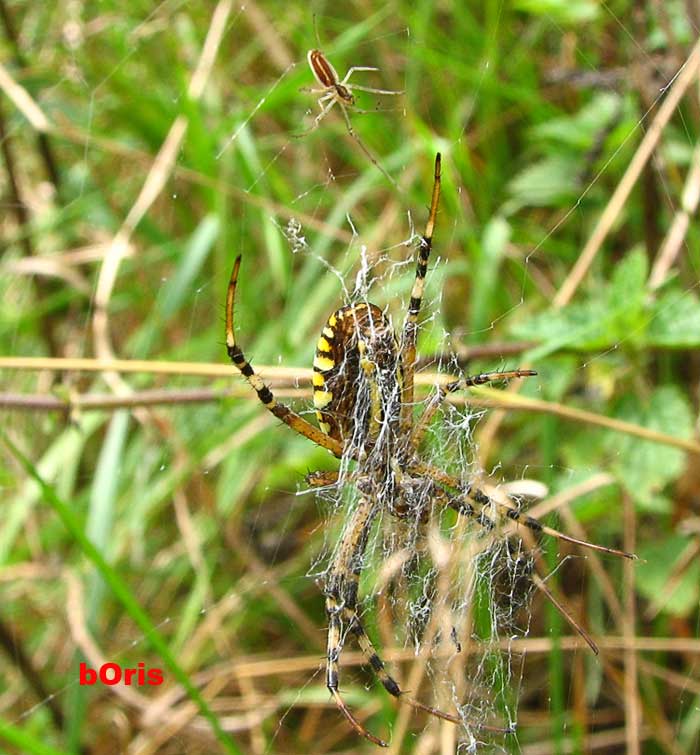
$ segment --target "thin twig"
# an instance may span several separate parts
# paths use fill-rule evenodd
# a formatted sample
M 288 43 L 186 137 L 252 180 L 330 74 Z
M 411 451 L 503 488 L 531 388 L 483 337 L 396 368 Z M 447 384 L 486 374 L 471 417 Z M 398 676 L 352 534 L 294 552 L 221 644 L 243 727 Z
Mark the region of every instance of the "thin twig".
M 281 72 L 289 68 L 295 61 L 287 45 L 287 37 L 279 31 L 277 26 L 274 22 L 260 7 L 254 0 L 247 0 L 245 17 L 246 21 L 251 27 L 254 32 L 254 36 L 264 47 L 266 55 L 270 62 Z
M 648 440 L 679 448 L 700 456 L 700 444 L 695 441 L 676 437 L 632 423 L 560 404 L 511 394 L 505 391 L 481 388 L 472 388 L 476 398 L 451 397 L 453 404 L 459 400 L 472 406 L 506 408 L 510 410 L 518 409 L 554 415 L 560 418 L 606 428 Z
M 316 654 L 281 658 L 272 656 L 252 659 L 237 659 L 220 664 L 218 673 L 257 676 L 272 676 L 279 674 L 305 672 L 318 669 L 326 662 Z M 700 655 L 700 638 L 682 637 L 627 637 L 607 635 L 598 638 L 597 643 L 602 651 L 619 652 L 630 649 L 636 652 L 689 654 Z M 513 653 L 550 654 L 554 645 L 566 652 L 579 652 L 584 646 L 583 640 L 577 635 L 566 635 L 553 640 L 547 637 L 507 638 L 487 643 L 489 649 Z M 383 659 L 393 662 L 414 661 L 415 653 L 413 647 L 401 648 L 386 648 L 383 652 Z M 348 651 L 343 654 L 343 666 L 361 666 L 366 664 L 366 658 L 360 651 Z M 461 649 L 464 655 L 483 653 L 484 645 L 474 641 Z M 452 657 L 455 649 L 447 647 L 442 651 L 435 652 L 435 657 Z
M 22 113 L 36 131 L 41 133 L 50 131 L 51 126 L 49 121 L 39 106 L 23 86 L 18 83 L 4 66 L 0 63 L 0 88 Z
M 11 45 L 14 60 L 18 68 L 26 69 L 28 65 L 18 38 L 11 15 L 4 0 L 0 0 L 0 18 L 5 30 L 5 34 Z M 48 134 L 39 130 L 36 135 L 38 149 L 45 167 L 48 176 L 56 191 L 60 191 L 60 177 Z
M 700 64 L 700 41 L 698 41 L 677 76 L 649 127 L 625 173 L 608 203 L 578 259 L 553 300 L 554 308 L 560 308 L 568 304 L 587 272 L 620 213 L 643 169 L 655 149 L 664 129 L 677 107 L 685 92 L 697 75 Z
M 131 252 L 131 237 L 135 229 L 162 191 L 170 174 L 188 127 L 188 119 L 181 114 L 174 121 L 152 165 L 139 194 L 114 238 L 105 256 L 98 277 L 94 302 L 95 312 L 93 319 L 93 328 L 95 351 L 101 358 L 111 358 L 114 354 L 109 333 L 109 322 L 108 307 L 122 260 Z M 215 8 L 202 51 L 188 88 L 188 96 L 194 101 L 200 99 L 211 71 L 215 57 L 227 27 L 227 23 L 232 7 L 232 0 L 221 0 Z M 128 386 L 114 373 L 106 373 L 106 378 L 116 393 L 130 392 Z
M 263 210 L 267 213 L 283 218 L 299 220 L 303 226 L 341 243 L 350 244 L 353 239 L 352 233 L 302 211 L 297 207 L 291 207 L 239 187 L 230 182 L 225 182 L 181 165 L 173 165 L 172 176 L 195 185 L 214 190 L 224 196 Z M 84 147 L 98 148 L 115 157 L 121 157 L 138 162 L 151 164 L 153 156 L 148 152 L 122 142 L 93 132 L 89 132 L 72 124 L 63 122 L 53 127 L 52 132 L 56 138 Z
M 624 653 L 624 683 L 625 721 L 627 754 L 632 755 L 640 755 L 640 748 L 639 731 L 641 727 L 641 703 L 638 686 L 638 675 L 635 650 L 628 646 Z M 625 612 L 623 620 L 623 635 L 629 643 L 636 635 L 636 610 L 635 569 L 633 565 L 625 564 L 623 568 L 624 580 L 624 598 Z M 624 547 L 633 550 L 636 546 L 636 519 L 634 506 L 629 494 L 623 493 L 624 526 Z
M 26 258 L 30 259 L 34 257 L 34 247 L 32 242 L 31 225 L 31 217 L 20 186 L 13 148 L 13 142 L 6 128 L 2 101 L 0 103 L 0 144 L 5 164 L 11 199 L 11 205 L 14 211 L 19 231 L 18 238 Z M 40 324 L 39 331 L 45 335 L 46 342 L 50 353 L 57 356 L 61 353 L 58 344 L 56 329 L 59 324 L 50 312 L 40 311 L 39 318 Z M 54 291 L 53 282 L 40 278 L 34 278 L 31 283 L 34 289 L 37 301 L 46 301 Z
M 644 614 L 645 621 L 651 621 L 667 606 L 682 583 L 689 567 L 697 562 L 698 555 L 700 555 L 700 538 L 695 537 L 689 540 L 685 547 L 676 560 L 664 586 L 664 590 L 659 592 L 650 602 Z
M 511 394 L 505 391 L 474 387 L 470 389 L 474 396 L 464 396 L 450 395 L 448 400 L 452 403 L 487 408 L 499 408 L 551 414 L 567 420 L 601 427 L 684 450 L 695 455 L 700 455 L 700 444 L 695 441 L 676 437 L 632 423 L 560 404 Z M 20 357 L 0 357 L 0 369 L 57 370 L 162 374 L 216 377 L 231 377 L 231 366 L 216 364 L 179 362 L 158 362 L 143 360 L 98 360 L 85 358 L 63 359 Z M 286 368 L 256 365 L 256 371 L 265 379 L 289 380 L 295 385 L 303 384 L 310 385 L 313 370 L 305 368 Z M 421 373 L 416 376 L 416 384 L 424 387 L 449 384 L 457 378 L 453 375 L 434 373 Z M 294 395 L 309 396 L 309 389 Z M 190 401 L 211 399 L 192 397 Z M 211 400 L 218 400 L 220 396 L 212 394 Z
M 690 223 L 690 219 L 696 212 L 700 198 L 700 141 L 694 148 L 681 199 L 681 207 L 675 215 L 672 223 L 656 256 L 649 278 L 648 285 L 651 290 L 659 288 L 664 282 L 672 265 L 676 259 L 687 234 Z

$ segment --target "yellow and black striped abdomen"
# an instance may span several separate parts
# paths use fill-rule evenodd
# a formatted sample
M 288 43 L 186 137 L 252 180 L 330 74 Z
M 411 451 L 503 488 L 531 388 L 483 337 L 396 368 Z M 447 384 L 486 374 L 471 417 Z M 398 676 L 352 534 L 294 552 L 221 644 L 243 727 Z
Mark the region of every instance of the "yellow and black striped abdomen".
M 313 364 L 314 403 L 320 428 L 333 438 L 343 443 L 363 444 L 375 441 L 386 418 L 393 423 L 398 416 L 402 382 L 402 370 L 398 344 L 390 322 L 376 305 L 361 303 L 342 307 L 329 317 L 318 341 Z

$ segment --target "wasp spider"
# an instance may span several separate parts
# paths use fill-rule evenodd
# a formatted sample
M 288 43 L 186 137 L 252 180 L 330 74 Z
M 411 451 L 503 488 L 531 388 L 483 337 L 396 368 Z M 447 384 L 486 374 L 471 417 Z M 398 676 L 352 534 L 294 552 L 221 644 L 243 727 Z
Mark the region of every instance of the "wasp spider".
M 494 381 L 533 376 L 535 371 L 523 369 L 466 376 L 437 388 L 420 416 L 414 417 L 414 381 L 418 319 L 440 195 L 440 154 L 435 159 L 434 183 L 428 221 L 419 245 L 416 273 L 401 337 L 397 338 L 388 319 L 379 307 L 366 302 L 341 307 L 328 318 L 318 342 L 313 364 L 313 386 L 318 428 L 278 400 L 247 360 L 234 337 L 234 301 L 241 257 L 236 258 L 228 290 L 226 312 L 226 340 L 228 355 L 257 394 L 264 407 L 292 429 L 336 456 L 354 462 L 351 478 L 359 489 L 359 499 L 346 523 L 325 578 L 325 605 L 328 619 L 326 685 L 342 713 L 357 732 L 379 746 L 388 744 L 368 731 L 347 706 L 339 690 L 339 661 L 345 638 L 353 635 L 373 671 L 387 691 L 404 703 L 448 721 L 461 722 L 461 716 L 440 711 L 407 696 L 386 669 L 358 615 L 358 587 L 367 542 L 376 517 L 385 510 L 398 517 L 425 518 L 432 502 L 455 509 L 459 514 L 476 519 L 485 529 L 495 526 L 483 510 L 492 501 L 474 485 L 449 474 L 420 458 L 419 445 L 432 418 L 450 393 Z M 521 513 L 514 504 L 497 503 L 510 519 L 534 531 L 619 555 L 629 554 L 570 538 Z M 307 482 L 318 487 L 339 481 L 340 473 L 310 473 Z

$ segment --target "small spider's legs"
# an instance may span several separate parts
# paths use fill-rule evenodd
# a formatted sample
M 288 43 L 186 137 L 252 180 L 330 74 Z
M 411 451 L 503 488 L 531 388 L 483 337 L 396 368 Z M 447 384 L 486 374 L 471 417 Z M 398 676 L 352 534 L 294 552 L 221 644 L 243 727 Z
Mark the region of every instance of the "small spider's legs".
M 298 91 L 302 93 L 313 94 L 323 94 L 328 96 L 328 97 L 332 96 L 332 92 L 329 92 L 329 87 L 300 87 Z M 328 99 L 325 96 L 321 99 Z
M 385 95 L 400 95 L 405 93 L 404 90 L 385 90 L 376 88 L 368 87 L 357 85 L 352 85 L 350 88 L 351 91 L 360 91 L 368 93 L 378 94 Z
M 346 84 L 353 73 L 359 71 L 377 71 L 380 69 L 376 67 L 358 66 L 352 66 L 347 72 L 343 80 L 339 82 L 342 86 Z M 360 88 L 358 87 L 353 87 L 354 88 Z
M 343 114 L 345 120 L 347 131 L 366 156 L 372 163 L 397 190 L 400 191 L 397 183 L 379 163 L 370 150 L 366 147 L 353 128 L 345 105 L 339 100 L 335 98 L 334 102 L 338 102 L 339 107 Z
M 428 261 L 432 246 L 432 240 L 438 208 L 441 184 L 441 156 L 438 152 L 435 159 L 434 181 L 429 215 L 425 230 L 420 242 L 416 272 L 407 314 L 404 325 L 401 344 L 401 352 L 404 370 L 401 406 L 401 429 L 407 433 L 412 425 L 412 419 L 414 392 L 414 379 L 416 356 L 417 328 L 417 322 L 423 294 Z
M 308 63 L 315 78 L 322 88 L 307 91 L 325 92 L 324 96 L 319 99 L 319 106 L 327 100 L 331 101 L 324 107 L 310 128 L 297 136 L 302 136 L 314 130 L 336 102 L 342 111 L 348 132 L 366 156 L 372 163 L 399 192 L 400 190 L 394 179 L 390 176 L 356 134 L 351 124 L 346 108 L 350 107 L 354 109 L 355 100 L 352 94 L 352 89 L 383 95 L 396 95 L 402 92 L 360 86 L 354 87 L 345 84 L 356 71 L 377 71 L 377 67 L 357 66 L 351 67 L 347 72 L 343 80 L 339 80 L 337 72 L 321 50 L 308 50 L 307 57 Z
M 487 384 L 493 382 L 509 380 L 516 378 L 536 376 L 536 371 L 524 369 L 518 369 L 513 371 L 502 371 L 483 373 L 466 377 L 443 386 L 437 386 L 436 392 L 430 400 L 418 421 L 412 435 L 412 444 L 414 448 L 418 448 L 429 425 L 438 410 L 444 402 L 448 394 L 470 387 Z
M 330 451 L 339 458 L 342 456 L 342 445 L 308 422 L 295 412 L 285 405 L 277 402 L 269 388 L 247 360 L 243 352 L 236 342 L 234 332 L 234 306 L 236 286 L 241 259 L 240 254 L 235 261 L 228 288 L 226 306 L 226 324 L 225 328 L 227 353 L 232 362 L 255 391 L 260 401 L 271 413 L 298 433 L 303 435 L 316 444 Z
M 352 112 L 358 114 L 375 114 L 378 112 L 386 113 L 384 112 L 395 112 L 399 108 L 380 108 L 368 110 L 358 108 L 355 106 L 352 107 Z
M 318 114 L 309 128 L 297 134 L 291 135 L 295 138 L 301 138 L 313 132 L 333 107 L 337 101 L 331 93 L 319 98 L 317 103 L 321 109 L 320 113 Z
M 576 545 L 612 555 L 634 560 L 638 558 L 635 554 L 575 538 L 543 524 L 534 518 L 522 513 L 515 505 L 491 498 L 478 489 L 472 486 L 466 486 L 460 480 L 427 463 L 419 461 L 409 467 L 408 472 L 417 476 L 422 475 L 429 477 L 442 486 L 455 491 L 459 491 L 460 498 L 470 499 L 468 507 L 459 512 L 472 517 L 476 510 L 471 501 L 482 508 L 493 504 L 505 510 L 506 516 L 513 521 L 524 526 L 534 532 L 544 534 Z

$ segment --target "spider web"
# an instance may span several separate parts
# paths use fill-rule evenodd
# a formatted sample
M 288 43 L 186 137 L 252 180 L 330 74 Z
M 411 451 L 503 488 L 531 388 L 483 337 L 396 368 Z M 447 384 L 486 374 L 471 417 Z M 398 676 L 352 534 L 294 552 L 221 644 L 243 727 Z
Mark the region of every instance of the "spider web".
M 106 259 L 119 260 L 108 302 L 113 353 L 131 358 L 220 361 L 221 277 L 235 248 L 245 252 L 237 328 L 252 364 L 307 365 L 321 319 L 341 303 L 368 301 L 383 307 L 399 332 L 413 277 L 416 239 L 424 223 L 430 182 L 430 159 L 438 146 L 446 156 L 443 197 L 420 322 L 419 353 L 432 358 L 420 370 L 459 373 L 459 346 L 492 334 L 506 339 L 528 315 L 533 287 L 563 233 L 590 218 L 580 212 L 631 154 L 628 142 L 645 130 L 684 67 L 657 66 L 659 86 L 646 112 L 631 119 L 625 92 L 609 91 L 597 104 L 627 116 L 624 138 L 592 128 L 613 144 L 602 161 L 578 150 L 579 184 L 562 209 L 540 199 L 544 223 L 533 223 L 497 251 L 513 263 L 505 284 L 515 295 L 501 301 L 485 320 L 459 321 L 450 285 L 470 273 L 465 237 L 475 250 L 473 190 L 448 155 L 472 147 L 472 116 L 489 93 L 489 57 L 476 71 L 469 99 L 460 100 L 462 132 L 430 113 L 430 83 L 440 77 L 426 20 L 391 18 L 388 10 L 369 19 L 327 14 L 317 17 L 319 43 L 309 11 L 295 4 L 272 25 L 273 5 L 230 7 L 207 87 L 187 91 L 212 19 L 212 9 L 185 2 L 165 2 L 148 9 L 117 10 L 88 18 L 79 4 L 67 4 L 53 25 L 36 14 L 21 17 L 19 35 L 44 83 L 37 89 L 24 74 L 20 78 L 56 124 L 66 178 L 64 200 L 36 176 L 36 157 L 28 157 L 20 172 L 40 242 L 32 262 L 18 251 L 22 234 L 10 233 L 12 248 L 3 290 L 6 354 L 45 354 L 41 327 L 14 314 L 35 308 L 34 276 L 56 277 L 66 288 L 43 293 L 39 302 L 81 291 L 59 326 L 72 356 L 95 355 L 95 290 Z M 200 631 L 215 650 L 197 655 L 192 670 L 209 670 L 217 660 L 272 654 L 280 658 L 323 653 L 322 596 L 312 583 L 322 579 L 357 494 L 349 479 L 316 495 L 291 482 L 324 458 L 262 417 L 259 405 L 180 407 L 161 424 L 136 411 L 136 423 L 76 411 L 73 429 L 46 417 L 39 431 L 31 418 L 13 414 L 8 421 L 38 464 L 68 498 L 94 501 L 103 433 L 122 446 L 114 467 L 113 530 L 106 524 L 99 546 L 117 563 L 141 575 L 132 584 L 162 631 L 181 649 Z M 520 752 L 526 735 L 507 736 L 481 728 L 518 722 L 523 693 L 529 701 L 535 683 L 517 643 L 539 619 L 531 607 L 531 553 L 506 535 L 501 512 L 489 512 L 498 525 L 492 534 L 436 505 L 425 525 L 380 511 L 367 550 L 361 587 L 360 615 L 388 668 L 417 699 L 464 716 L 454 738 L 457 751 Z M 15 665 L 2 659 L 7 684 L 3 714 L 12 723 L 53 731 L 47 720 L 53 698 L 66 707 L 78 686 L 69 662 L 76 647 L 86 652 L 85 639 L 53 592 L 68 579 L 52 571 L 65 551 L 43 511 L 33 516 L 40 495 L 22 486 L 2 530 L 3 560 L 21 565 L 6 578 L 13 617 L 27 638 L 54 692 L 34 701 Z M 550 481 L 559 490 L 599 471 L 598 465 L 572 453 L 552 464 L 506 447 L 505 457 L 483 452 L 482 433 L 492 414 L 465 405 L 447 405 L 432 424 L 424 445 L 423 458 L 465 480 L 483 479 L 529 506 L 529 479 Z M 303 53 L 316 45 L 329 52 L 341 76 L 349 65 L 379 63 L 370 85 L 409 90 L 416 75 L 422 82 L 404 111 L 390 111 L 379 97 L 361 102 L 377 114 L 350 117 L 359 137 L 390 174 L 420 188 L 402 196 L 387 185 L 350 138 L 335 111 L 306 139 L 293 138 L 315 118 L 315 100 L 297 91 L 311 82 Z M 232 689 L 242 705 L 231 714 L 230 729 L 252 752 L 305 751 L 287 733 L 305 730 L 299 711 L 328 704 L 322 673 L 315 666 L 296 675 L 249 676 Z M 144 635 L 108 603 L 91 629 L 104 658 L 130 665 L 149 656 Z M 230 615 L 269 595 L 275 584 L 292 593 L 302 614 L 281 614 L 278 632 L 264 627 L 258 646 Z M 634 346 L 642 328 L 634 324 L 607 346 L 562 367 L 584 381 L 594 370 L 612 380 L 609 358 Z M 408 140 L 389 154 L 377 133 L 410 125 L 413 111 L 421 113 L 434 134 L 450 134 L 451 142 Z M 340 658 L 341 686 L 356 711 L 378 687 L 370 674 Z M 521 170 L 496 215 L 512 220 L 533 206 L 522 196 L 538 182 Z M 602 15 L 632 38 L 642 60 L 653 64 L 654 41 L 602 3 Z M 668 162 L 685 170 L 693 141 L 692 125 L 681 116 L 681 127 L 671 133 Z M 653 314 L 658 320 L 674 316 L 697 296 L 686 275 Z M 439 752 L 438 723 L 411 718 L 417 752 Z M 270 459 L 244 444 L 284 436 L 282 460 L 261 476 Z M 568 22 L 554 11 L 532 16 L 556 39 L 568 38 Z M 49 385 L 22 374 L 8 379 L 7 390 L 50 394 Z M 67 388 L 119 392 L 122 383 L 68 379 Z M 169 751 L 200 752 L 197 732 L 176 735 Z M 307 612 L 317 630 L 317 644 L 292 641 Z M 116 694 L 108 706 L 121 718 L 135 717 L 134 702 Z M 669 217 L 682 209 L 658 162 Z M 25 135 L 27 118 L 13 117 L 3 139 L 11 142 Z M 610 72 L 604 65 L 586 59 L 582 73 L 601 80 Z M 245 293 L 259 267 L 271 294 Z M 182 136 L 169 156 L 160 151 L 166 133 Z M 534 443 L 527 429 L 515 423 L 515 443 Z M 519 357 L 507 356 L 485 369 L 514 368 Z M 191 378 L 175 376 L 166 387 L 189 390 Z M 566 163 L 541 174 L 561 179 L 572 166 Z M 181 594 L 175 584 L 184 573 L 198 575 Z M 227 228 L 218 209 L 225 201 L 235 218 Z M 494 41 L 504 28 L 497 18 L 485 36 Z M 322 713 L 339 730 L 344 723 L 335 710 Z M 519 166 L 542 167 L 536 155 L 525 155 Z M 207 562 L 207 548 L 219 554 L 224 568 Z M 294 404 L 313 422 L 307 399 Z M 584 117 L 568 127 L 591 133 Z M 304 38 L 283 44 L 301 24 Z M 181 113 L 188 114 L 185 136 L 177 128 Z M 87 64 L 91 56 L 108 62 L 98 70 Z M 340 465 L 348 479 L 354 466 L 345 458 Z M 645 511 L 662 504 L 656 490 Z M 38 29 L 55 28 L 41 45 Z M 145 174 L 158 187 L 147 197 Z M 241 501 L 257 498 L 243 517 Z M 602 616 L 603 632 L 614 625 L 612 617 Z M 235 530 L 230 541 L 211 532 Z M 226 85 L 237 57 L 235 85 Z M 384 737 L 381 721 L 367 726 Z M 537 377 L 531 396 L 545 390 Z M 255 611 L 242 623 L 256 626 Z M 80 555 L 68 567 L 84 568 Z
M 508 640 L 527 635 L 530 557 L 519 542 L 511 543 L 496 530 L 491 532 L 470 521 L 465 521 L 432 501 L 429 488 L 418 484 L 418 496 L 408 505 L 413 514 L 397 517 L 391 513 L 391 474 L 387 475 L 386 488 L 376 493 L 378 515 L 363 562 L 360 616 L 377 633 L 376 611 L 383 613 L 383 622 L 394 629 L 391 646 L 424 658 L 428 703 L 448 712 L 458 710 L 464 721 L 460 749 L 475 751 L 479 744 L 495 739 L 481 727 L 510 728 L 516 722 L 520 661 L 508 649 Z M 430 427 L 423 445 L 423 459 L 461 480 L 465 488 L 481 476 L 472 431 L 483 413 L 449 404 Z M 411 234 L 405 241 L 374 254 L 370 265 L 366 248 L 357 239 L 357 251 L 350 246 L 348 257 L 361 260 L 351 288 L 345 285 L 345 275 L 333 268 L 343 292 L 345 304 L 372 303 L 398 278 L 413 280 L 417 239 L 410 222 Z M 351 485 L 358 467 L 352 460 L 363 453 L 363 437 L 351 442 L 340 464 L 341 478 L 338 483 L 317 492 L 330 512 L 329 523 L 348 521 L 360 495 Z M 326 578 L 329 560 L 339 536 L 339 527 L 330 525 L 326 544 L 309 575 L 321 582 Z M 362 428 L 371 406 L 365 378 L 359 374 L 354 426 Z M 439 304 L 430 295 L 421 316 L 421 331 L 436 326 Z M 293 251 L 304 251 L 295 222 L 283 229 Z M 455 358 L 437 366 L 450 375 L 460 374 Z M 382 434 L 391 435 L 391 409 L 387 406 Z M 394 331 L 400 332 L 404 320 L 398 311 Z M 411 261 L 393 261 L 397 251 Z M 443 333 L 444 351 L 449 351 L 449 336 Z M 437 254 L 430 267 L 444 265 Z M 497 520 L 496 510 L 488 512 Z

